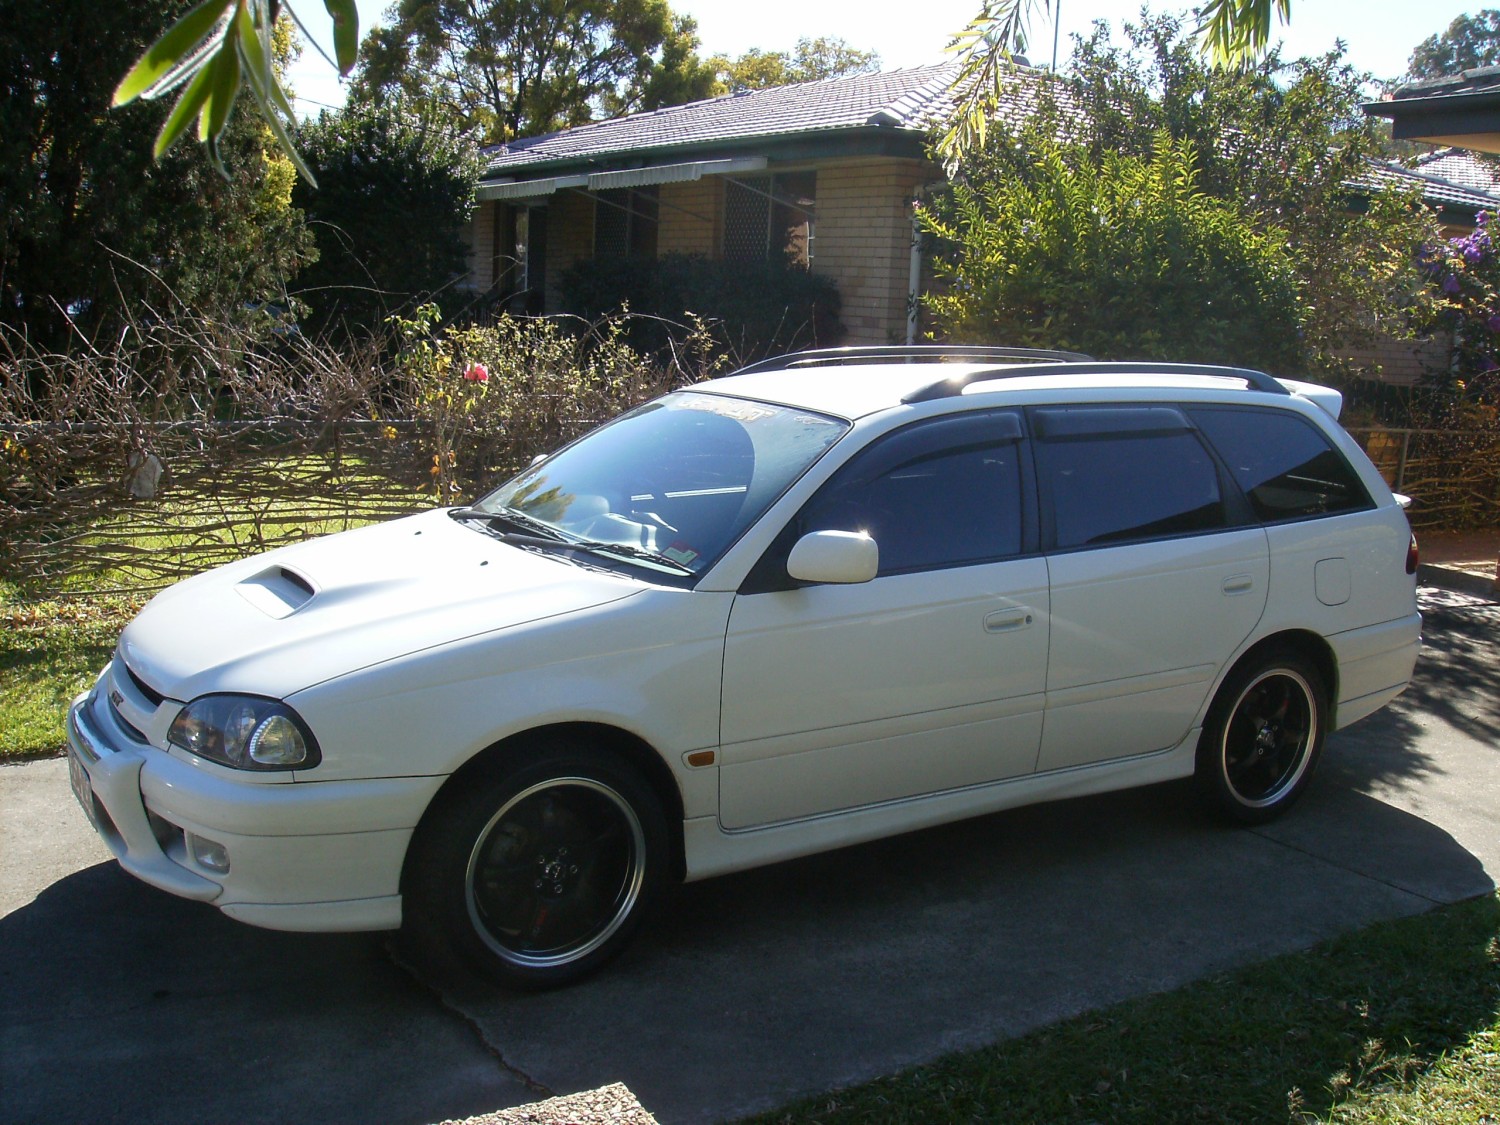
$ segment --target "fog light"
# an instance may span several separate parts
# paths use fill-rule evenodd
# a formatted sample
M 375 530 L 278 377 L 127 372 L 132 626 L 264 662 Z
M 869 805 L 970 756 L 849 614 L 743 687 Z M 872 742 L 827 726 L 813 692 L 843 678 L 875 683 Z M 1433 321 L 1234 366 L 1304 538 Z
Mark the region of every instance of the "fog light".
M 197 864 L 211 871 L 225 875 L 230 869 L 230 862 L 226 847 L 221 844 L 187 832 L 186 839 L 190 855 Z

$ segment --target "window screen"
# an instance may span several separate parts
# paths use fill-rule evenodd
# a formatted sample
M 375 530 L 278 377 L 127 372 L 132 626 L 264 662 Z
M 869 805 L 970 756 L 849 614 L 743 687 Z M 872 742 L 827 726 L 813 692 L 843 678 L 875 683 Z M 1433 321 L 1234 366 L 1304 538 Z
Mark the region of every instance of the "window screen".
M 1075 424 L 1082 412 L 1067 411 L 1067 424 L 1048 427 L 1040 416 L 1042 435 L 1053 435 L 1037 444 L 1038 465 L 1052 518 L 1057 548 L 1104 545 L 1209 531 L 1226 526 L 1227 518 L 1216 465 L 1205 447 L 1176 411 L 1147 409 L 1100 411 L 1100 418 L 1117 427 L 1093 429 Z M 1182 419 L 1181 428 L 1157 428 L 1162 415 Z M 1129 416 L 1139 413 L 1141 425 L 1133 425 Z
M 865 531 L 878 543 L 881 575 L 980 563 L 1018 554 L 1022 548 L 1022 526 L 1019 421 L 1014 415 L 935 422 L 893 435 L 858 458 L 813 500 L 799 521 L 801 534 L 816 530 Z
M 1237 483 L 1247 495 L 1257 516 L 1265 522 L 1365 509 L 1372 505 L 1367 491 L 1348 462 L 1313 425 L 1293 415 L 1264 410 L 1201 408 L 1192 411 L 1195 419 L 1226 462 Z
M 594 252 L 596 258 L 656 257 L 659 209 L 658 187 L 651 185 L 639 188 L 610 189 L 597 192 L 595 203 Z
M 723 234 L 723 257 L 730 261 L 782 261 L 801 266 L 810 266 L 814 252 L 816 189 L 816 173 L 804 172 L 768 176 L 727 178 L 725 182 L 725 220 Z

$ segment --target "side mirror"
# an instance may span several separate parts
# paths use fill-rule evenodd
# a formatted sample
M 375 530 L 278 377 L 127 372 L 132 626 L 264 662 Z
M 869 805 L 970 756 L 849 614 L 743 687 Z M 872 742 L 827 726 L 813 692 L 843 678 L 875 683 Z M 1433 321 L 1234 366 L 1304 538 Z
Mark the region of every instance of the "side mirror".
M 791 577 L 799 581 L 813 583 L 856 584 L 870 581 L 877 575 L 879 564 L 879 551 L 875 541 L 862 533 L 829 530 L 810 533 L 799 539 L 788 556 L 787 571 Z

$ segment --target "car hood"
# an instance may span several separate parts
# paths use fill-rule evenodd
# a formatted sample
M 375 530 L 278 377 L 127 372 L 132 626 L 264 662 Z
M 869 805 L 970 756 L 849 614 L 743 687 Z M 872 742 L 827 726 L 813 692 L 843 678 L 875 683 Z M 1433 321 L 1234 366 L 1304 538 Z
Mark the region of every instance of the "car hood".
M 641 592 L 644 585 L 626 577 L 585 568 L 568 559 L 510 546 L 438 510 L 286 547 L 188 579 L 157 595 L 122 633 L 119 651 L 129 669 L 155 691 L 182 702 L 208 692 L 240 692 L 280 698 L 341 675 L 423 649 L 541 619 L 588 609 Z

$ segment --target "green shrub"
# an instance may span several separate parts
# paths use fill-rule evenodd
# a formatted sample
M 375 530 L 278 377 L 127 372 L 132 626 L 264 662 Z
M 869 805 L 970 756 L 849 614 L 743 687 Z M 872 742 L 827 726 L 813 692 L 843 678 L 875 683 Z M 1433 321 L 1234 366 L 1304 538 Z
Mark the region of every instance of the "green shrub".
M 965 169 L 965 176 L 921 206 L 922 228 L 936 240 L 936 268 L 943 290 L 927 300 L 943 333 L 966 342 L 1073 349 L 1105 359 L 1147 359 L 1261 366 L 1284 372 L 1301 368 L 1296 281 L 1281 246 L 1231 204 L 1206 195 L 1196 187 L 1196 163 L 1191 145 L 1161 136 L 1150 159 L 1109 153 L 1096 160 L 1083 148 L 1061 146 L 1034 132 L 1015 151 L 982 157 Z
M 701 256 L 679 254 L 653 259 L 627 258 L 583 261 L 570 268 L 560 279 L 564 308 L 590 321 L 628 309 L 632 315 L 625 336 L 634 348 L 654 352 L 666 346 L 694 314 L 708 322 L 715 340 L 743 362 L 803 347 L 835 345 L 842 339 L 841 299 L 834 281 L 793 264 L 713 261 Z

